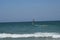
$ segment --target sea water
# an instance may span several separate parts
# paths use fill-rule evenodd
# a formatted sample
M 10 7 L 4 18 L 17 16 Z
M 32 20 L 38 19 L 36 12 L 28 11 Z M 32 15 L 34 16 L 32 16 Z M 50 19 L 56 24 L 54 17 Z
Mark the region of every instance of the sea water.
M 33 26 L 32 23 L 33 22 L 1 22 L 0 25 L 0 40 L 60 40 L 60 21 L 42 21 L 38 22 L 35 22 Z

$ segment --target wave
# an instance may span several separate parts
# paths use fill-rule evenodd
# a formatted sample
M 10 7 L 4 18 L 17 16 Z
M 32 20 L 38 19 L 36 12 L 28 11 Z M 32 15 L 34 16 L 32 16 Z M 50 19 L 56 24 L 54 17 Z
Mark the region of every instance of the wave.
M 60 34 L 58 33 L 50 33 L 44 32 L 46 33 L 38 32 L 37 33 L 25 34 L 16 34 L 4 33 L 0 33 L 0 38 L 23 38 L 34 37 L 45 37 L 56 38 L 60 38 Z
M 45 27 L 43 26 L 47 27 L 49 25 L 33 25 L 36 26 L 42 26 Z

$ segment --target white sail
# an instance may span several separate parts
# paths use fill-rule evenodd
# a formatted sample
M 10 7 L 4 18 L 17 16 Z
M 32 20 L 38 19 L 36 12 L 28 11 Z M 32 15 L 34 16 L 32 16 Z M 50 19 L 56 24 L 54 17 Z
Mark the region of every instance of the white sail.
M 33 19 L 32 24 L 33 26 L 35 22 L 35 19 Z

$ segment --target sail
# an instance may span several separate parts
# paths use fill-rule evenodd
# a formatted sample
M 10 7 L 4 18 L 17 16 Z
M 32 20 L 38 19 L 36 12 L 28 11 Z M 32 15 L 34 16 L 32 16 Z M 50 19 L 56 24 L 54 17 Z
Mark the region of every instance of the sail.
M 35 19 L 33 19 L 32 24 L 33 26 L 35 22 Z

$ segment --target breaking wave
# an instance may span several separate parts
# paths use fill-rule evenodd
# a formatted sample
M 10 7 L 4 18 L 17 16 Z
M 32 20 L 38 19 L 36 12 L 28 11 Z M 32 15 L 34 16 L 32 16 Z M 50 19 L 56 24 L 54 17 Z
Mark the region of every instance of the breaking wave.
M 34 37 L 47 37 L 56 38 L 60 38 L 60 34 L 58 33 L 50 33 L 44 32 L 46 33 L 38 32 L 37 33 L 25 34 L 16 34 L 4 33 L 0 33 L 0 38 L 23 38 Z

